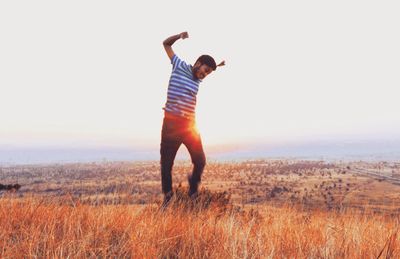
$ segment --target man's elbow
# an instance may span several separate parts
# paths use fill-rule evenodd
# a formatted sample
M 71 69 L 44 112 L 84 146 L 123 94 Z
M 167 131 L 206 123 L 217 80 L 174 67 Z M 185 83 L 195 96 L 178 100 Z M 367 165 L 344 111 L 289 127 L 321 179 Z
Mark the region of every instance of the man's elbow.
M 170 46 L 168 43 L 163 43 L 163 45 L 164 49 L 168 52 L 171 52 L 172 50 L 171 44 Z

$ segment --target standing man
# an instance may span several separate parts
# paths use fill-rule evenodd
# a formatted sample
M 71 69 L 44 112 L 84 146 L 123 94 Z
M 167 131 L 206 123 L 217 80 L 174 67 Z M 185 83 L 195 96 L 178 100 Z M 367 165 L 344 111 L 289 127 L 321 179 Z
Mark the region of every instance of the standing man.
M 199 83 L 212 72 L 216 70 L 217 66 L 213 58 L 208 55 L 203 55 L 199 57 L 193 66 L 180 59 L 173 51 L 172 46 L 178 39 L 185 39 L 189 37 L 187 32 L 183 32 L 172 36 L 163 41 L 163 45 L 172 65 L 172 72 L 170 78 L 168 87 L 167 100 L 164 108 L 164 116 L 161 135 L 161 148 L 160 146 L 161 162 L 162 190 L 164 194 L 164 199 L 163 206 L 167 206 L 173 195 L 172 186 L 172 177 L 171 173 L 176 154 L 181 144 L 186 146 L 190 154 L 193 165 L 192 175 L 188 175 L 189 187 L 188 195 L 193 198 L 197 195 L 199 183 L 201 182 L 201 176 L 206 163 L 206 159 L 204 153 L 200 135 L 197 130 L 195 124 L 195 116 L 196 96 L 199 89 Z M 218 66 L 222 66 L 226 63 L 222 61 Z

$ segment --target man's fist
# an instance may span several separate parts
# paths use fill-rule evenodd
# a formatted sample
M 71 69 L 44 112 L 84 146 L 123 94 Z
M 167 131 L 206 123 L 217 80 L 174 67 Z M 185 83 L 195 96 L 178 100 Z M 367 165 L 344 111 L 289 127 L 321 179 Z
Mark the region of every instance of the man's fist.
M 182 32 L 181 34 L 180 32 L 180 37 L 181 39 L 185 39 L 189 37 L 188 32 Z

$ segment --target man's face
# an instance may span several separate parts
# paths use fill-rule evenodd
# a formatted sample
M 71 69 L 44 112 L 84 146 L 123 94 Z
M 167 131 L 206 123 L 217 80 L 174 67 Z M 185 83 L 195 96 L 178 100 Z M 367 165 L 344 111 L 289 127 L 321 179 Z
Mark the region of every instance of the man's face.
M 210 74 L 213 70 L 207 65 L 199 63 L 201 62 L 196 62 L 193 68 L 193 76 L 197 79 L 203 80 L 204 78 Z

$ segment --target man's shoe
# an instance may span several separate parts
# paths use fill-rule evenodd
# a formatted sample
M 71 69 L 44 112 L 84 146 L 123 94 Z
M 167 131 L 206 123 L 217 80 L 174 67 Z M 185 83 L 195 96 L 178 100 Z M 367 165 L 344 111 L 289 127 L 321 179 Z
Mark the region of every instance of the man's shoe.
M 173 195 L 172 191 L 164 195 L 164 199 L 162 204 L 161 207 L 162 210 L 165 210 L 169 205 L 170 204 L 173 197 Z
M 189 192 L 188 193 L 189 197 L 194 198 L 196 198 L 198 194 L 198 190 L 197 189 L 193 189 L 189 188 Z
M 192 179 L 192 176 L 190 175 L 188 175 L 189 189 L 188 193 L 189 197 L 193 198 L 197 197 L 198 193 L 198 183 L 194 183 Z

